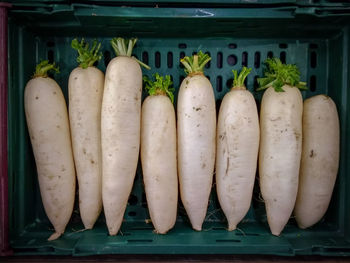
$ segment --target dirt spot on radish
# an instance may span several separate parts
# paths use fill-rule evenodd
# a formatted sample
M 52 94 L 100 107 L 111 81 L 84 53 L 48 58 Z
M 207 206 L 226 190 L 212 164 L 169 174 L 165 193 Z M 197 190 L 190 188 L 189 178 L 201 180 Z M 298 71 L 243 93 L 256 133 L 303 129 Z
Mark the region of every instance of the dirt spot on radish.
M 90 161 L 92 165 L 93 164 L 96 162 L 93 160 Z
M 55 95 L 58 93 L 55 91 L 52 93 Z
M 78 78 L 79 77 L 75 77 L 74 80 L 77 80 Z
M 272 200 L 275 202 L 277 202 L 277 199 L 275 198 Z
M 205 162 L 204 164 L 203 162 L 201 167 L 203 170 L 206 166 Z
M 225 176 L 229 175 L 228 174 L 229 166 L 229 157 L 227 157 L 227 162 L 226 167 Z
M 199 127 L 200 125 L 201 124 L 197 124 L 196 127 Z
M 66 169 L 63 165 L 61 168 L 62 173 L 63 172 L 67 170 Z
M 198 111 L 202 110 L 201 109 L 200 107 L 193 107 L 193 110 Z
M 56 125 L 56 128 L 60 129 L 60 125 Z
M 37 96 L 34 98 L 37 100 L 40 98 Z
M 268 119 L 273 122 L 277 121 L 281 119 L 281 117 L 278 117 L 273 119 L 271 118 Z
M 86 150 L 87 149 L 83 148 L 83 154 L 86 154 Z
M 313 158 L 317 155 L 316 154 L 313 149 L 310 151 L 310 153 L 309 157 L 312 158 Z

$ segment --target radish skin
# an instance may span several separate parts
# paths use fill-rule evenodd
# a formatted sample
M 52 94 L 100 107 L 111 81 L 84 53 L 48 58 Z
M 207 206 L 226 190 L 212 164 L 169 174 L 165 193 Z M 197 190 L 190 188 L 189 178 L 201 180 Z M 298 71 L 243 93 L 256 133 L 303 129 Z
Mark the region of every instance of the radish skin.
M 76 167 L 79 190 L 79 203 L 80 215 L 84 225 L 85 229 L 92 229 L 102 209 L 102 167 L 101 144 L 101 109 L 104 81 L 104 74 L 92 65 L 102 57 L 102 52 L 98 53 L 101 44 L 97 45 L 97 41 L 93 41 L 91 49 L 88 49 L 89 45 L 82 39 L 80 43 L 75 38 L 70 46 L 78 51 L 79 55 L 77 59 L 79 66 L 72 71 L 69 77 L 68 89 L 69 91 L 69 114 L 72 138 L 73 153 Z
M 121 53 L 116 50 L 118 56 L 110 61 L 106 70 L 104 91 L 102 104 L 101 121 L 102 155 L 103 174 L 102 179 L 102 196 L 105 216 L 108 229 L 110 235 L 116 235 L 121 225 L 129 196 L 132 189 L 133 183 L 135 177 L 139 154 L 140 140 L 141 112 L 142 72 L 137 60 L 130 57 L 132 48 L 137 39 L 130 39 L 126 54 Z M 126 44 L 122 38 L 112 39 L 112 45 L 119 41 L 124 45 Z
M 215 98 L 212 86 L 209 80 L 200 72 L 195 71 L 182 81 L 178 96 L 177 112 L 178 122 L 178 160 L 179 178 L 181 199 L 194 230 L 200 231 L 207 212 L 208 202 L 212 184 L 215 161 L 216 120 Z
M 176 153 L 176 125 L 174 108 L 169 98 L 164 95 L 148 96 L 142 106 L 141 145 L 141 157 L 144 181 L 148 207 L 151 219 L 157 233 L 164 234 L 173 227 L 176 221 L 178 193 L 177 164 Z
M 303 144 L 300 173 L 298 194 L 294 212 L 297 223 L 300 228 L 307 228 L 315 224 L 323 217 L 326 212 L 330 202 L 338 170 L 339 162 L 339 147 L 340 140 L 339 119 L 336 106 L 332 99 L 325 95 L 317 95 L 304 101 L 303 122 Z
M 218 118 L 217 133 L 216 181 L 217 189 L 217 193 L 220 205 L 227 219 L 229 231 L 235 230 L 237 225 L 244 217 L 249 209 L 252 197 L 256 171 L 259 145 L 259 122 L 257 109 L 254 97 L 244 86 L 244 78 L 239 86 L 233 87 L 231 91 L 225 95 L 222 101 Z M 246 68 L 241 71 L 244 73 Z
M 297 88 L 284 85 L 282 88 L 285 92 L 277 92 L 271 87 L 266 90 L 263 96 L 261 104 L 260 121 L 261 134 L 259 156 L 259 165 L 260 187 L 263 198 L 265 202 L 268 224 L 273 235 L 279 236 L 284 227 L 287 223 L 293 210 L 295 203 L 298 187 L 298 179 L 301 155 L 302 135 L 302 115 L 303 105 L 301 93 Z
M 104 83 L 104 76 L 102 72 L 94 67 L 89 67 L 85 69 L 79 67 L 73 70 L 69 78 L 69 112 L 71 128 L 73 150 L 79 187 L 79 205 L 80 213 L 85 229 L 92 229 L 102 209 L 102 168 L 101 145 L 101 107 Z
M 54 227 L 55 233 L 50 236 L 48 240 L 54 240 L 64 233 L 67 224 L 71 216 L 73 209 L 75 193 L 75 173 L 68 117 L 66 103 L 61 90 L 57 83 L 53 79 L 46 77 L 35 77 L 26 84 L 24 97 L 25 111 L 28 128 L 33 150 L 37 168 L 40 191 L 45 211 L 50 221 Z

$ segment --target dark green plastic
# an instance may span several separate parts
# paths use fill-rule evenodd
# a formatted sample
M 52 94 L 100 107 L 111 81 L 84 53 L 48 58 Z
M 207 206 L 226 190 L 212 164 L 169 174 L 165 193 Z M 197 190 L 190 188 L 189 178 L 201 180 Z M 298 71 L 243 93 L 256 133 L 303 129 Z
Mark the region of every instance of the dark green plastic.
M 250 254 L 295 255 L 350 255 L 350 86 L 349 70 L 350 50 L 349 35 L 350 21 L 347 13 L 330 11 L 326 8 L 300 7 L 287 1 L 285 5 L 246 8 L 174 7 L 159 8 L 149 7 L 128 7 L 81 4 L 68 4 L 64 1 L 57 1 L 53 4 L 43 3 L 49 1 L 36 1 L 36 5 L 26 8 L 19 4 L 10 12 L 9 45 L 9 184 L 11 245 L 17 255 L 41 255 L 144 254 Z M 177 224 L 167 235 L 158 235 L 153 232 L 153 226 L 144 221 L 149 218 L 143 186 L 141 167 L 138 168 L 134 186 L 120 234 L 114 237 L 109 237 L 103 214 L 99 219 L 94 229 L 82 232 L 83 226 L 80 219 L 77 204 L 65 234 L 56 241 L 45 241 L 53 231 L 44 212 L 38 187 L 36 169 L 25 120 L 23 105 L 23 94 L 26 83 L 32 75 L 36 64 L 43 59 L 53 60 L 59 65 L 61 73 L 54 76 L 67 97 L 68 77 L 72 69 L 76 67 L 76 52 L 70 47 L 71 39 L 83 37 L 88 41 L 96 39 L 102 42 L 103 59 L 96 66 L 104 71 L 109 60 L 115 56 L 108 41 L 118 36 L 139 38 L 133 53 L 141 60 L 151 66 L 152 70 L 142 70 L 148 77 L 157 72 L 161 75 L 172 75 L 175 89 L 175 105 L 179 85 L 185 74 L 180 64 L 180 57 L 200 50 L 210 53 L 212 59 L 205 69 L 205 74 L 209 77 L 214 89 L 218 109 L 222 98 L 232 85 L 232 69 L 240 70 L 243 65 L 254 68 L 247 79 L 247 88 L 252 91 L 259 106 L 262 93 L 255 92 L 257 76 L 262 76 L 263 62 L 267 56 L 277 56 L 289 63 L 296 63 L 301 72 L 301 80 L 308 82 L 309 90 L 303 92 L 304 98 L 323 93 L 332 97 L 337 104 L 341 126 L 341 156 L 339 173 L 329 210 L 320 223 L 307 230 L 300 230 L 292 218 L 279 238 L 272 236 L 267 225 L 264 204 L 260 201 L 258 183 L 256 184 L 251 208 L 243 222 L 238 225 L 239 229 L 232 232 L 226 231 L 226 222 L 213 189 L 202 233 L 193 231 L 186 216 L 183 206 L 179 204 Z

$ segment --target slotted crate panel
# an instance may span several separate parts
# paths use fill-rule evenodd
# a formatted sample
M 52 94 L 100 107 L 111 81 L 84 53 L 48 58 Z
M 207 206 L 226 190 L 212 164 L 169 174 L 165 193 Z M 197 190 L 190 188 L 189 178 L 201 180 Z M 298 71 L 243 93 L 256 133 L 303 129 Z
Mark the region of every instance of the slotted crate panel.
M 258 9 L 248 11 L 244 9 L 213 9 L 169 8 L 161 9 L 94 6 L 87 5 L 62 6 L 58 4 L 45 9 L 12 10 L 9 37 L 9 141 L 10 219 L 11 245 L 17 254 L 83 255 L 100 254 L 263 254 L 286 255 L 308 254 L 329 255 L 350 255 L 350 193 L 349 142 L 348 138 L 350 127 L 348 86 L 349 36 L 349 18 L 338 19 L 336 23 L 330 25 L 331 18 L 295 18 L 289 9 L 266 9 L 256 17 Z M 301 72 L 301 79 L 308 83 L 309 90 L 302 92 L 304 98 L 323 93 L 332 97 L 337 105 L 341 123 L 341 160 L 338 178 L 329 210 L 322 221 L 308 230 L 299 230 L 292 217 L 280 238 L 270 235 L 263 203 L 259 194 L 258 180 L 256 180 L 252 205 L 247 215 L 236 231 L 226 232 L 226 222 L 217 200 L 214 183 L 202 233 L 192 230 L 182 205 L 179 203 L 177 224 L 166 236 L 153 233 L 153 225 L 144 221 L 149 218 L 142 180 L 142 169 L 139 165 L 120 233 L 115 237 L 109 237 L 102 214 L 93 230 L 83 232 L 77 204 L 65 234 L 60 239 L 51 242 L 45 241 L 52 230 L 42 206 L 37 180 L 36 168 L 25 121 L 23 105 L 23 93 L 25 85 L 33 73 L 36 64 L 43 59 L 57 62 L 61 73 L 54 76 L 67 98 L 68 76 L 76 64 L 76 52 L 69 46 L 73 37 L 84 37 L 89 41 L 95 38 L 102 42 L 103 57 L 97 66 L 104 72 L 109 61 L 115 56 L 109 42 L 113 36 L 135 36 L 140 37 L 133 52 L 139 59 L 151 66 L 151 70 L 143 70 L 143 74 L 151 76 L 155 72 L 172 75 L 175 89 L 175 108 L 178 89 L 185 74 L 179 59 L 201 50 L 211 55 L 212 59 L 205 69 L 205 74 L 211 81 L 215 94 L 218 110 L 222 99 L 232 85 L 232 70 L 247 66 L 253 69 L 246 82 L 248 89 L 254 94 L 258 107 L 263 93 L 255 91 L 257 87 L 256 77 L 262 76 L 264 59 L 275 56 L 287 63 L 296 63 Z M 204 14 L 215 14 L 212 19 Z

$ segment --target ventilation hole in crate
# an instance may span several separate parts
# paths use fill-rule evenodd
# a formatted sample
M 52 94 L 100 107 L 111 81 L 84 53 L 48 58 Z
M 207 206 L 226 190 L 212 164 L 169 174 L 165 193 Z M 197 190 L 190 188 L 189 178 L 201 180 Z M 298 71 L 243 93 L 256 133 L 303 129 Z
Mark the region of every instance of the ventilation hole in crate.
M 243 66 L 247 67 L 248 65 L 248 53 L 247 52 L 243 52 L 242 55 L 242 66 Z
M 281 62 L 285 64 L 286 62 L 286 52 L 284 51 L 283 50 L 280 54 L 280 58 Z
M 211 61 L 209 61 L 205 66 L 205 68 L 210 68 L 211 65 Z M 210 58 L 211 56 L 210 52 L 206 52 L 205 54 L 209 55 Z
M 131 240 L 127 240 L 128 242 L 133 243 L 149 243 L 154 241 L 150 239 L 133 239 Z
M 178 48 L 183 49 L 187 48 L 187 45 L 184 43 L 180 43 L 178 46 Z
M 161 56 L 159 51 L 158 50 L 155 54 L 155 66 L 156 68 L 160 68 L 161 64 Z
M 317 54 L 314 50 L 313 52 L 312 50 L 310 60 L 310 64 L 311 68 L 316 68 L 317 64 Z
M 216 242 L 219 243 L 237 243 L 241 242 L 241 240 L 231 239 L 217 239 Z
M 173 75 L 170 75 L 170 78 L 173 83 Z
M 235 55 L 231 55 L 227 57 L 227 63 L 231 66 L 236 65 L 237 63 L 237 57 Z
M 144 193 L 142 193 L 142 201 L 141 205 L 143 208 L 147 208 L 148 207 L 147 204 L 146 194 Z
M 260 236 L 260 234 L 254 233 L 244 233 L 238 232 L 234 234 L 237 236 Z
M 182 75 L 180 75 L 179 80 L 180 86 L 182 82 L 182 81 L 186 78 Z
M 49 41 L 45 44 L 47 44 L 47 47 L 54 47 L 55 45 L 56 44 L 52 41 Z
M 313 74 L 310 78 L 310 91 L 315 92 L 316 90 L 316 76 L 314 75 Z
M 221 92 L 222 90 L 222 76 L 217 76 L 216 81 L 216 88 L 217 92 Z
M 130 211 L 129 213 L 128 211 L 128 215 L 132 217 L 136 216 L 138 214 L 134 211 Z
M 287 49 L 288 48 L 288 44 L 284 43 L 280 43 L 282 44 L 279 44 L 279 48 L 283 49 Z
M 132 194 L 131 194 L 128 200 L 128 204 L 133 206 L 137 204 L 138 200 L 137 196 L 136 196 Z
M 309 45 L 310 50 L 311 49 L 317 49 L 318 48 L 318 44 L 312 43 Z
M 172 68 L 173 66 L 173 54 L 172 52 L 168 52 L 167 55 L 167 66 L 168 68 Z
M 211 79 L 209 75 L 206 75 L 206 77 L 210 82 L 210 78 Z
M 138 56 L 137 55 L 133 55 L 133 58 L 134 56 L 137 60 L 138 58 Z
M 149 230 L 154 228 L 151 226 L 145 226 L 143 227 L 132 227 L 133 230 Z
M 246 86 L 247 88 L 248 78 L 248 77 L 246 77 L 244 81 L 245 88 Z
M 259 87 L 258 81 L 257 81 L 259 77 L 257 74 L 254 78 L 254 85 L 253 83 L 254 90 L 258 89 Z
M 272 58 L 273 56 L 273 52 L 271 51 L 270 50 L 267 54 L 268 59 L 269 58 Z
M 217 68 L 222 68 L 223 64 L 223 56 L 222 52 L 218 52 L 217 55 Z
M 227 80 L 226 83 L 226 87 L 229 89 L 231 89 L 233 84 L 233 78 L 231 78 Z
M 260 53 L 258 50 L 256 53 L 255 51 L 254 58 L 254 66 L 255 68 L 259 68 L 260 66 Z
M 180 52 L 180 60 L 184 58 L 185 56 L 185 52 L 181 51 L 183 52 Z M 180 68 L 184 68 L 183 64 L 180 62 Z
M 231 43 L 227 46 L 231 49 L 236 49 L 237 48 L 237 44 L 233 43 Z
M 148 52 L 144 51 L 142 54 L 142 62 L 148 65 L 149 63 L 149 59 Z
M 49 62 L 49 63 L 53 63 L 54 61 L 54 51 L 52 50 L 48 50 L 47 57 L 47 58 Z

